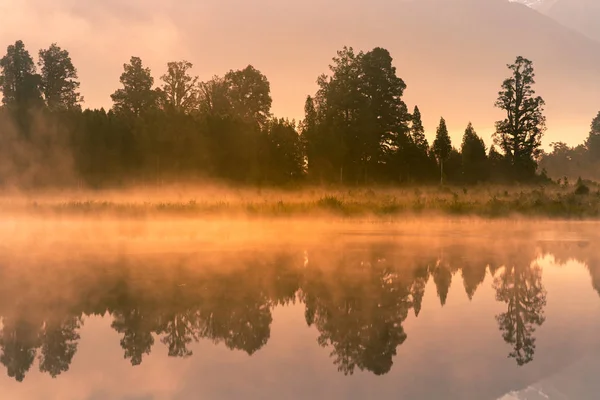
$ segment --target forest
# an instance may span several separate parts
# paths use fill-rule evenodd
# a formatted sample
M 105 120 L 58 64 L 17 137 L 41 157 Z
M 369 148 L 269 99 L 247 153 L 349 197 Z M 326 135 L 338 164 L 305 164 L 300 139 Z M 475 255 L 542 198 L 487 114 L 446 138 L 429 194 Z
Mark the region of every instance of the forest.
M 494 143 L 488 148 L 470 123 L 466 127 L 462 142 L 458 145 L 452 144 L 444 118 L 440 119 L 433 144 L 427 141 L 418 106 L 410 111 L 402 98 L 407 85 L 397 74 L 390 53 L 381 47 L 362 53 L 345 46 L 333 59 L 329 73 L 317 77 L 318 92 L 306 98 L 304 119 L 298 122 L 272 115 L 270 85 L 267 77 L 251 65 L 202 82 L 190 72 L 193 65 L 186 61 L 169 62 L 158 83 L 139 57 L 133 57 L 123 67 L 119 86 L 111 96 L 113 104 L 111 109 L 83 109 L 77 71 L 68 52 L 55 44 L 39 51 L 36 63 L 22 41 L 17 41 L 0 60 L 0 90 L 3 96 L 0 111 L 0 184 L 24 188 L 77 186 L 95 188 L 208 179 L 233 184 L 287 186 L 304 182 L 343 185 L 453 183 L 463 185 L 491 182 L 541 182 L 551 177 L 598 178 L 593 172 L 600 163 L 600 113 L 594 118 L 587 142 L 572 149 L 563 143 L 553 143 L 554 151 L 548 155 L 540 148 L 545 129 L 544 100 L 536 95 L 533 62 L 521 57 L 508 67 L 510 75 L 501 85 L 496 106 L 506 112 L 506 119 L 497 122 Z

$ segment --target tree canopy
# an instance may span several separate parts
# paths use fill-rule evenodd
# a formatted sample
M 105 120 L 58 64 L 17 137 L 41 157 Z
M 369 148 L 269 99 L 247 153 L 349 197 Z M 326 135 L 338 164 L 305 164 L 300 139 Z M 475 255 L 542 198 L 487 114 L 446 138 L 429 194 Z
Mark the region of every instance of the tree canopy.
M 0 111 L 0 128 L 7 139 L 0 151 L 4 167 L 0 171 L 0 183 L 24 181 L 24 186 L 62 182 L 83 182 L 93 187 L 145 183 L 160 184 L 169 180 L 209 178 L 244 184 L 284 185 L 305 182 L 353 185 L 377 183 L 434 183 L 439 170 L 441 180 L 461 184 L 532 179 L 539 176 L 538 160 L 552 172 L 567 164 L 542 152 L 540 147 L 545 127 L 544 102 L 534 91 L 533 62 L 519 56 L 509 68 L 512 75 L 503 82 L 496 105 L 506 112 L 506 118 L 496 123 L 495 144 L 486 155 L 486 146 L 469 123 L 459 150 L 453 148 L 446 123 L 442 117 L 430 146 L 419 105 L 414 105 L 410 114 L 403 97 L 408 85 L 399 75 L 389 50 L 377 46 L 369 51 L 356 51 L 351 47 L 343 47 L 333 58 L 328 72 L 317 77 L 317 92 L 306 97 L 304 119 L 298 123 L 272 114 L 271 84 L 267 77 L 252 65 L 201 81 L 193 72 L 194 66 L 186 60 L 168 62 L 156 85 L 152 71 L 135 55 L 125 64 L 119 80 L 121 85 L 111 96 L 113 103 L 110 111 L 84 109 L 77 70 L 68 52 L 55 43 L 39 51 L 36 63 L 22 41 L 16 41 L 0 60 L 0 90 L 3 96 Z M 594 120 L 586 144 L 563 160 L 586 159 L 579 164 L 588 166 L 600 159 L 600 113 Z M 70 178 L 54 168 L 63 164 L 54 162 L 66 154 L 72 162 Z
M 535 175 L 537 164 L 537 159 L 540 154 L 541 140 L 546 129 L 546 119 L 543 113 L 545 102 L 540 96 L 536 96 L 533 86 L 535 82 L 535 75 L 532 62 L 520 56 L 508 67 L 512 75 L 503 82 L 502 87 L 495 105 L 506 112 L 506 118 L 496 122 L 495 141 L 503 151 L 513 169 L 513 178 L 518 179 L 530 179 Z

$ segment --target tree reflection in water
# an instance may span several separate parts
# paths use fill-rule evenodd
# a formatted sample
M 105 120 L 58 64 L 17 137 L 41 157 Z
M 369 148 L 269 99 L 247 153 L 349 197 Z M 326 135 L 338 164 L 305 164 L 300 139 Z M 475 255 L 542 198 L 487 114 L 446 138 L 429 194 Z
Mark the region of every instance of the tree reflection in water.
M 508 356 L 515 359 L 518 365 L 523 365 L 533 360 L 535 348 L 535 339 L 534 334 L 536 327 L 540 326 L 545 322 L 544 311 L 546 304 L 546 292 L 542 284 L 542 270 L 537 264 L 526 265 L 521 264 L 506 266 L 499 276 L 494 279 L 494 287 L 496 291 L 496 299 L 507 304 L 507 311 L 496 316 L 499 327 L 503 334 L 504 341 L 513 346 L 513 350 Z
M 162 257 L 130 256 L 111 261 L 84 257 L 56 271 L 31 262 L 21 268 L 0 267 L 0 313 L 3 317 L 0 333 L 0 360 L 10 376 L 21 382 L 38 357 L 40 371 L 55 377 L 67 371 L 76 354 L 81 329 L 86 317 L 111 315 L 113 329 L 121 335 L 120 343 L 125 357 L 138 366 L 156 347 L 162 347 L 170 357 L 188 357 L 193 355 L 191 344 L 204 340 L 252 355 L 265 346 L 270 338 L 273 308 L 300 301 L 304 303 L 306 323 L 318 331 L 318 344 L 329 349 L 333 362 L 341 373 L 352 374 L 358 370 L 383 375 L 391 370 L 399 347 L 410 339 L 403 326 L 409 315 L 420 316 L 426 290 L 435 290 L 442 306 L 447 302 L 453 278 L 461 277 L 467 298 L 473 299 L 489 272 L 495 276 L 492 286 L 496 293 L 496 301 L 506 304 L 506 311 L 495 317 L 503 338 L 512 348 L 510 355 L 520 367 L 534 359 L 536 328 L 543 324 L 546 292 L 542 284 L 542 268 L 534 262 L 539 254 L 530 246 L 523 252 L 523 246 L 502 252 L 487 247 L 430 245 L 417 246 L 393 242 L 328 248 L 276 249 Z M 588 266 L 594 288 L 600 288 L 600 268 L 592 246 L 559 249 L 571 258 L 578 258 Z M 0 253 L 1 265 L 19 265 L 19 255 Z

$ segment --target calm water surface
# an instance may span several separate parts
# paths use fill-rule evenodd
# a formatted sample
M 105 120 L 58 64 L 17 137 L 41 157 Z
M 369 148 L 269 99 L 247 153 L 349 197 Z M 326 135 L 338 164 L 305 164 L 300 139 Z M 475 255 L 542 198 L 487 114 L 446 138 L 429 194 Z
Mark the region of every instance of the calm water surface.
M 244 224 L 172 223 L 43 222 L 35 224 L 13 221 L 1 226 L 0 263 L 0 398 L 5 399 L 535 399 L 597 399 L 600 392 L 600 233 L 594 223 L 550 223 L 480 222 L 338 225 L 311 229 L 312 223 L 282 222 L 268 228 L 257 222 Z

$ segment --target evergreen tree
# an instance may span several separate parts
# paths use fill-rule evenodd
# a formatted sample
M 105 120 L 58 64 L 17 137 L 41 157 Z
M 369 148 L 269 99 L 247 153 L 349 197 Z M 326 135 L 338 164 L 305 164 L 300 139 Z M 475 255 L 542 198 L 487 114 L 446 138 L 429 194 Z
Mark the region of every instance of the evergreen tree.
M 513 75 L 504 81 L 495 106 L 505 111 L 507 115 L 505 119 L 496 122 L 495 141 L 502 149 L 512 167 L 513 179 L 531 179 L 535 174 L 537 163 L 536 159 L 540 154 L 541 140 L 546 128 L 546 119 L 543 114 L 545 102 L 540 96 L 536 96 L 533 87 L 535 83 L 535 76 L 532 62 L 519 56 L 513 65 L 507 65 Z
M 591 129 L 588 137 L 586 140 L 585 145 L 592 161 L 600 161 L 600 111 L 597 115 L 594 119 L 591 124 Z
M 429 147 L 428 141 L 425 136 L 425 131 L 422 123 L 421 114 L 418 106 L 415 106 L 412 116 L 411 121 L 411 127 L 410 131 L 412 140 L 418 149 L 426 153 Z
M 152 88 L 154 81 L 149 68 L 143 67 L 142 60 L 138 57 L 131 57 L 130 64 L 124 64 L 124 71 L 120 77 L 120 81 L 123 87 L 112 94 L 111 97 L 114 103 L 113 108 L 115 112 L 119 113 L 132 114 L 138 116 L 149 111 L 154 110 L 157 104 L 158 92 Z
M 440 166 L 440 181 L 443 185 L 444 169 L 444 163 L 449 157 L 452 150 L 451 139 L 450 139 L 445 120 L 442 116 L 439 125 L 436 132 L 436 137 L 432 148 L 435 155 Z
M 35 63 L 21 40 L 17 40 L 14 45 L 8 46 L 6 55 L 0 59 L 0 90 L 3 95 L 3 104 L 10 107 L 26 111 L 31 107 L 38 106 L 41 102 L 40 81 L 40 77 L 36 72 Z
M 313 143 L 320 147 L 319 153 L 326 162 L 320 163 L 322 175 L 327 175 L 330 180 L 338 180 L 342 182 L 366 182 L 384 174 L 396 177 L 402 150 L 409 141 L 408 122 L 410 118 L 402 98 L 406 86 L 403 80 L 396 75 L 396 70 L 392 64 L 392 58 L 387 50 L 378 47 L 367 53 L 355 53 L 352 48 L 344 47 L 334 58 L 330 68 L 332 76 L 322 75 L 318 80 L 319 89 L 314 99 L 314 103 L 319 123 L 317 131 L 319 136 L 314 138 Z
M 485 145 L 482 139 L 478 136 L 470 122 L 469 123 L 464 134 L 461 148 L 462 160 L 462 172 L 463 178 L 466 182 L 471 184 L 483 181 L 487 178 L 487 158 Z
M 418 106 L 415 106 L 411 119 L 410 137 L 411 141 L 405 158 L 408 160 L 411 179 L 421 182 L 427 181 L 435 176 L 437 167 L 436 162 L 429 157 L 429 144 L 425 136 L 424 127 L 423 127 L 421 114 Z
M 383 162 L 394 156 L 394 148 L 398 153 L 395 158 L 402 158 L 404 151 L 410 142 L 408 124 L 410 117 L 407 107 L 402 98 L 406 85 L 402 79 L 397 76 L 396 69 L 393 65 L 393 60 L 388 50 L 378 47 L 359 57 L 360 89 L 363 99 L 360 103 L 365 105 L 366 109 L 360 110 L 359 124 L 363 128 L 358 140 L 360 144 L 358 156 L 361 167 L 361 180 L 367 184 L 370 175 L 377 175 L 377 167 Z M 391 143 L 391 147 L 386 145 Z
M 84 100 L 78 91 L 80 84 L 77 80 L 78 78 L 77 71 L 73 64 L 68 51 L 62 49 L 54 43 L 48 49 L 40 50 L 38 64 L 41 69 L 41 86 L 44 99 L 48 108 L 53 111 L 58 110 L 64 110 L 81 109 L 80 103 Z
M 322 146 L 318 145 L 317 141 L 319 138 L 317 134 L 317 113 L 313 99 L 311 96 L 307 96 L 304 109 L 305 113 L 305 117 L 301 124 L 301 138 L 305 155 L 307 159 L 308 174 L 312 175 L 313 170 L 317 173 L 319 169 L 318 165 L 319 161 L 319 150 L 322 150 Z

